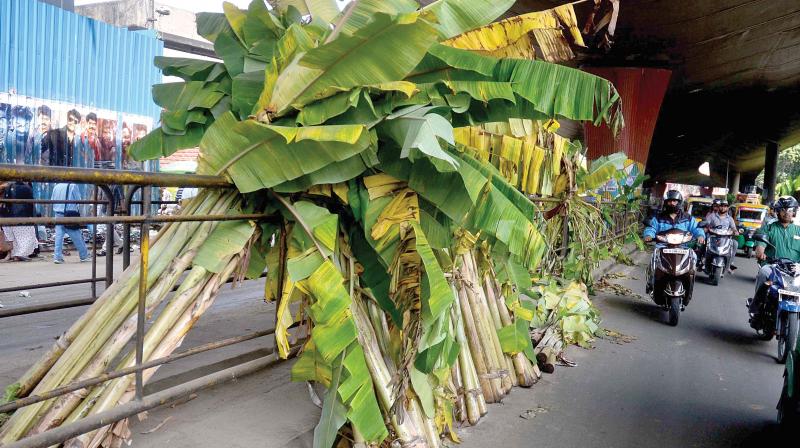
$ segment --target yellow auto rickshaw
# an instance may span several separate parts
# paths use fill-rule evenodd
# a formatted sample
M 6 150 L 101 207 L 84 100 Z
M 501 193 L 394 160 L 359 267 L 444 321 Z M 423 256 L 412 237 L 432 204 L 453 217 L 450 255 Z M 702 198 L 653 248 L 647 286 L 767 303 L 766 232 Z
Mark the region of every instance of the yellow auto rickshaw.
M 751 258 L 754 248 L 753 234 L 761 227 L 768 214 L 769 206 L 756 203 L 747 203 L 740 203 L 734 204 L 734 216 L 738 226 L 739 234 L 738 239 L 739 249 L 744 252 L 745 257 Z
M 713 199 L 709 197 L 689 197 L 686 201 L 686 212 L 693 217 L 698 223 L 704 219 L 705 217 L 711 210 Z

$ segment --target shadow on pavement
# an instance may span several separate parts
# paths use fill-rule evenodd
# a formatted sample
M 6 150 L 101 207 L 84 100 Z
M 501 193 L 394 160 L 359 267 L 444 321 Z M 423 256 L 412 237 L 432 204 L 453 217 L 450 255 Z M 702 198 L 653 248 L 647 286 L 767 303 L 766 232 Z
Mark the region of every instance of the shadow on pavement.
M 652 321 L 663 323 L 665 322 L 664 311 L 654 303 L 648 301 L 650 299 L 633 299 L 629 297 L 619 296 L 615 296 L 605 300 L 605 305 L 620 310 L 634 314 Z
M 701 329 L 708 335 L 719 340 L 733 345 L 746 346 L 752 346 L 763 345 L 765 342 L 758 339 L 755 333 L 733 328 L 726 328 L 715 326 L 706 326 Z
M 778 443 L 785 440 L 793 435 L 791 432 L 782 430 L 778 424 L 773 422 L 765 422 L 763 426 L 755 429 L 755 431 L 742 438 L 741 443 L 732 445 L 739 448 L 754 448 L 767 446 L 771 444 L 778 445 Z

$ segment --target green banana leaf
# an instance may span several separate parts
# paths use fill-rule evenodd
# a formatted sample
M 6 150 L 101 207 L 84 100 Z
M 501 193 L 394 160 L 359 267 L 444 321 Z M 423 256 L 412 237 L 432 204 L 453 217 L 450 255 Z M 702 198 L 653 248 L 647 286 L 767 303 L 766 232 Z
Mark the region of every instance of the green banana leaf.
M 439 31 L 444 38 L 450 38 L 467 31 L 490 23 L 502 15 L 514 4 L 514 0 L 438 0 L 423 8 L 423 15 L 429 13 L 433 15 Z
M 251 221 L 225 221 L 218 224 L 208 237 L 204 243 L 199 249 L 193 261 L 194 265 L 200 266 L 211 272 L 217 273 L 221 272 L 231 255 L 241 252 L 254 233 L 255 229 L 255 223 Z
M 331 96 L 340 91 L 362 86 L 402 80 L 419 62 L 436 39 L 436 32 L 430 24 L 415 13 L 396 17 L 377 13 L 370 23 L 356 31 L 353 35 L 341 34 L 334 40 L 311 50 L 296 58 L 280 73 L 271 96 L 270 109 L 280 116 L 286 114 L 290 108 L 301 109 L 304 105 Z M 403 51 L 392 51 L 401 47 Z
M 271 5 L 280 12 L 285 12 L 290 6 L 295 8 L 303 15 L 310 15 L 313 17 L 318 18 L 326 22 L 332 22 L 340 13 L 336 0 L 270 0 Z
M 238 122 L 230 112 L 218 119 L 206 132 L 200 144 L 201 158 L 198 164 L 198 173 L 216 175 L 227 174 L 241 192 L 250 192 L 275 186 L 321 169 L 334 162 L 340 162 L 361 152 L 374 144 L 372 135 L 364 126 L 356 125 L 292 127 L 265 125 L 251 120 Z
M 592 191 L 604 185 L 608 182 L 613 179 L 616 173 L 624 168 L 624 164 L 628 157 L 623 153 L 616 153 L 606 156 L 602 156 L 592 162 L 589 172 L 579 175 L 577 180 L 579 188 L 584 191 Z

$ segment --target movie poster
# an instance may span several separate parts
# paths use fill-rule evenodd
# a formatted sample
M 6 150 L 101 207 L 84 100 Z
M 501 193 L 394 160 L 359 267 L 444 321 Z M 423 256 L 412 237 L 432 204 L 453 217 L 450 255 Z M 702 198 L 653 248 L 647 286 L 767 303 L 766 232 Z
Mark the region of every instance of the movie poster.
M 33 115 L 31 108 L 24 105 L 14 105 L 6 103 L 0 103 L 0 126 L 2 126 L 0 153 L 0 162 L 10 164 L 23 164 L 27 163 L 32 164 L 32 154 L 26 151 L 27 140 L 32 127 Z
M 136 117 L 123 116 L 121 147 L 122 149 L 122 168 L 128 170 L 141 170 L 144 168 L 142 162 L 138 162 L 131 158 L 128 152 L 128 147 L 133 143 L 143 138 L 148 134 L 149 130 L 148 124 L 136 122 Z

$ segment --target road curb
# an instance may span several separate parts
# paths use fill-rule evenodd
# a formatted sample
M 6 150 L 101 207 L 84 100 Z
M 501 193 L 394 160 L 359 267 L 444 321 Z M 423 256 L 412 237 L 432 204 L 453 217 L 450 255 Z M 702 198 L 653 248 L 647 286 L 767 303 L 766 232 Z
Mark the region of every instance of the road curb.
M 614 258 L 609 258 L 609 259 L 601 261 L 600 265 L 593 271 L 593 275 L 595 278 L 599 278 L 609 273 L 612 269 L 621 264 Z M 634 254 L 640 252 L 645 252 L 643 251 L 639 251 L 636 245 L 632 243 L 624 245 L 622 250 L 623 254 L 634 259 L 634 264 L 636 261 Z

